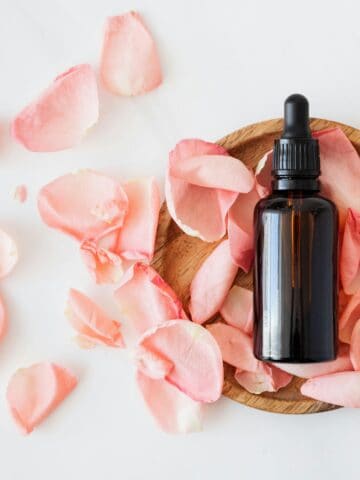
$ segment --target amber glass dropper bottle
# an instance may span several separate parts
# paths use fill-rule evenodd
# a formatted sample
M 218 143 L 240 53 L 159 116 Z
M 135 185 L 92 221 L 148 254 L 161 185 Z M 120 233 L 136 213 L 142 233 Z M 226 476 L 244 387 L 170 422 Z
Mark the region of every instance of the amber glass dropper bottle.
M 318 141 L 312 137 L 309 125 L 309 105 L 305 97 L 295 93 L 285 100 L 284 130 L 281 138 L 275 141 L 272 168 L 272 194 L 258 202 L 254 215 L 255 246 L 254 281 L 254 319 L 255 323 L 254 352 L 257 358 L 264 361 L 301 363 L 329 361 L 336 358 L 337 348 L 337 290 L 338 214 L 334 204 L 319 194 L 320 157 Z

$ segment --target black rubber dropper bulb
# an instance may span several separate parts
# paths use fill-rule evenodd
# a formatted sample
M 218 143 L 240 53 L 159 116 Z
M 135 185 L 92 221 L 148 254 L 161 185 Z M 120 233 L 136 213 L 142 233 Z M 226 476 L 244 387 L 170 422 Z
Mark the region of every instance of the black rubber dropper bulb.
M 300 94 L 293 94 L 286 99 L 284 107 L 284 130 L 282 136 L 283 139 L 288 139 L 311 138 L 311 132 L 309 126 L 309 104 L 306 98 Z

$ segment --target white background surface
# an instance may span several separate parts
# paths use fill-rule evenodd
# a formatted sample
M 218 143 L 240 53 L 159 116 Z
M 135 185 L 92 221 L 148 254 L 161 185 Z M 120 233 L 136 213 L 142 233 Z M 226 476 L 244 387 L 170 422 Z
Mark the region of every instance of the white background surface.
M 360 37 L 358 0 L 297 2 L 273 0 L 174 1 L 70 0 L 0 0 L 0 225 L 15 237 L 22 257 L 14 273 L 0 284 L 0 291 L 7 304 L 11 321 L 9 333 L 0 346 L 0 480 L 125 479 L 191 480 L 204 479 L 358 479 L 360 412 L 345 409 L 312 416 L 282 416 L 253 410 L 224 399 L 208 408 L 204 433 L 171 437 L 159 431 L 146 411 L 133 380 L 133 372 L 127 352 L 99 348 L 83 352 L 72 341 L 73 332 L 62 315 L 69 286 L 81 289 L 103 304 L 110 313 L 117 315 L 110 288 L 99 288 L 92 284 L 80 261 L 75 243 L 59 233 L 48 229 L 41 223 L 36 208 L 36 194 L 40 187 L 57 176 L 82 167 L 100 169 L 122 178 L 154 174 L 162 178 L 169 149 L 181 138 L 192 136 L 214 140 L 246 124 L 281 115 L 283 99 L 289 94 L 299 90 L 310 98 L 313 116 L 329 118 L 360 127 L 359 62 Z M 140 9 L 158 41 L 164 72 L 164 86 L 147 96 L 131 99 L 116 98 L 101 91 L 101 118 L 80 146 L 64 152 L 48 154 L 32 154 L 13 142 L 8 135 L 9 120 L 59 73 L 76 63 L 89 62 L 97 66 L 105 16 Z M 8 414 L 5 402 L 7 380 L 15 369 L 45 359 L 57 361 L 73 369 L 80 377 L 79 386 L 59 409 L 28 438 L 20 436 Z M 12 199 L 13 188 L 21 182 L 29 186 L 29 201 L 22 206 Z

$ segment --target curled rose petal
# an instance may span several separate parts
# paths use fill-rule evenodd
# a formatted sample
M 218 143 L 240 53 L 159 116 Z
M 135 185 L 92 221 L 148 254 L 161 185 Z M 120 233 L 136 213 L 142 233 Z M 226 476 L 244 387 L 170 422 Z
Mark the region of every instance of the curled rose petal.
M 3 301 L 1 297 L 0 298 L 0 340 L 3 338 L 6 332 L 7 328 L 7 318 L 5 306 Z
M 353 329 L 351 336 L 350 351 L 350 355 L 351 363 L 354 369 L 358 371 L 359 369 L 360 371 L 360 318 L 356 323 Z
M 131 260 L 144 260 L 149 261 L 153 258 L 160 207 L 160 195 L 157 183 L 154 178 L 147 178 L 139 180 L 132 181 L 122 185 L 129 201 L 129 209 L 124 224 L 120 230 L 117 242 L 116 251 L 121 257 Z
M 255 357 L 253 353 L 253 346 L 251 337 L 243 332 L 239 329 L 223 323 L 217 322 L 207 326 L 207 330 L 211 333 L 217 342 L 220 348 L 223 360 L 227 363 L 241 370 L 257 372 L 259 362 Z
M 358 154 L 351 142 L 340 128 L 332 128 L 313 133 L 313 136 L 319 140 L 321 159 L 321 175 L 320 179 L 322 188 L 322 192 L 326 197 L 331 199 L 338 207 L 340 220 L 340 229 L 344 225 L 348 207 L 360 212 L 360 192 L 359 188 L 360 180 L 360 159 Z
M 137 372 L 137 382 L 143 396 L 145 403 L 161 429 L 168 433 L 187 433 L 200 431 L 202 428 L 202 404 L 193 400 L 164 379 L 154 379 L 147 376 L 140 372 Z
M 96 238 L 118 227 L 122 226 L 128 209 L 128 199 L 121 185 L 110 177 L 91 170 L 83 170 L 78 172 L 65 175 L 44 186 L 39 192 L 38 201 L 38 209 L 43 220 L 47 225 L 70 235 L 80 241 L 91 238 Z
M 335 360 L 327 362 L 301 364 L 277 363 L 275 366 L 284 371 L 301 378 L 311 378 L 338 372 L 353 370 L 349 355 L 349 347 L 344 344 L 340 344 L 338 355 Z
M 18 201 L 19 203 L 23 203 L 26 201 L 27 197 L 27 187 L 24 185 L 19 185 L 15 188 L 14 195 L 14 199 Z
M 163 379 L 170 374 L 171 370 L 174 368 L 174 364 L 169 360 L 164 357 L 157 352 L 152 351 L 140 345 L 136 350 L 135 355 L 135 362 L 138 370 L 148 377 L 155 379 Z
M 345 225 L 341 249 L 340 264 L 340 273 L 342 285 L 346 294 L 354 294 L 360 287 L 360 214 L 352 209 L 348 209 Z
M 252 334 L 253 328 L 253 292 L 244 288 L 234 285 L 229 292 L 220 310 L 220 314 L 226 322 L 228 324 L 240 329 L 247 334 Z
M 305 396 L 321 401 L 341 406 L 353 408 L 360 408 L 360 372 L 356 371 L 349 371 L 347 372 L 341 372 L 308 379 L 301 387 L 301 393 Z
M 119 282 L 122 277 L 124 272 L 122 259 L 116 254 L 106 249 L 99 246 L 96 241 L 90 240 L 85 240 L 80 247 L 81 256 L 88 270 L 93 277 L 96 283 L 101 284 L 115 283 Z
M 173 367 L 166 376 L 166 380 L 172 384 L 195 401 L 208 402 L 215 402 L 221 396 L 223 381 L 223 366 L 220 349 L 211 334 L 201 326 L 186 320 L 171 320 L 151 329 L 145 333 L 139 344 L 144 349 L 154 352 L 171 363 Z
M 360 289 L 354 295 L 350 297 L 347 303 L 340 316 L 339 323 L 339 338 L 342 342 L 349 343 L 351 338 L 352 331 L 356 323 L 360 317 Z
M 269 194 L 271 187 L 271 182 L 272 178 L 271 174 L 272 164 L 272 158 L 273 154 L 272 150 L 267 152 L 258 163 L 255 170 L 256 186 L 259 196 L 262 198 Z
M 210 242 L 218 240 L 223 237 L 226 232 L 226 216 L 229 209 L 236 199 L 239 192 L 249 192 L 254 185 L 254 175 L 241 161 L 229 156 L 224 148 L 214 144 L 200 140 L 192 139 L 180 141 L 170 153 L 168 169 L 165 186 L 165 191 L 168 210 L 173 219 L 184 232 Z
M 192 320 L 197 323 L 203 323 L 217 313 L 222 305 L 236 276 L 238 268 L 233 263 L 230 255 L 229 244 L 229 240 L 224 240 L 219 244 L 203 263 L 200 268 L 196 273 L 191 283 L 190 290 L 191 297 L 189 307 L 191 314 Z
M 152 326 L 158 325 L 168 320 L 176 318 L 185 319 L 187 318 L 180 301 L 175 293 L 172 289 L 151 266 L 137 262 L 124 275 L 121 281 L 120 287 L 115 291 L 115 298 L 123 317 L 128 320 L 133 329 L 137 335 L 141 335 Z
M 85 295 L 72 288 L 69 292 L 66 310 L 66 315 L 73 328 L 81 335 L 87 339 L 97 343 L 113 347 L 124 347 L 124 344 L 120 329 L 120 323 L 110 317 L 96 304 Z
M 100 74 L 102 82 L 106 89 L 115 94 L 129 96 L 142 94 L 151 91 L 160 85 L 162 81 L 162 76 L 160 62 L 155 42 L 140 15 L 136 12 L 129 12 L 125 14 L 108 18 L 106 25 L 100 67 Z
M 241 386 L 251 393 L 256 394 L 260 394 L 264 392 L 275 392 L 289 384 L 293 377 L 287 373 L 282 371 L 275 367 L 259 361 L 259 366 L 255 372 L 242 371 L 237 369 L 235 373 L 235 378 Z
M 17 370 L 10 380 L 7 390 L 7 399 L 11 414 L 23 433 L 28 434 L 46 418 L 69 394 L 74 389 L 77 384 L 77 380 L 70 371 L 58 365 L 46 362 L 33 365 L 30 367 Z
M 97 87 L 95 73 L 90 65 L 84 64 L 75 66 L 57 77 L 51 85 L 42 93 L 40 97 L 22 110 L 12 122 L 12 134 L 14 138 L 29 150 L 41 152 L 62 150 L 71 147 L 80 142 L 87 130 L 97 122 L 99 108 Z
M 228 219 L 228 233 L 230 245 L 230 251 L 232 256 L 233 262 L 246 272 L 250 270 L 253 260 L 254 252 L 253 248 L 254 238 L 253 225 L 254 209 L 257 203 L 267 192 L 256 182 L 254 187 L 250 192 L 243 194 L 239 194 L 236 200 L 229 210 Z
M 4 278 L 6 276 L 12 271 L 16 264 L 18 260 L 18 252 L 17 247 L 14 241 L 11 236 L 4 231 L 0 229 L 0 278 Z

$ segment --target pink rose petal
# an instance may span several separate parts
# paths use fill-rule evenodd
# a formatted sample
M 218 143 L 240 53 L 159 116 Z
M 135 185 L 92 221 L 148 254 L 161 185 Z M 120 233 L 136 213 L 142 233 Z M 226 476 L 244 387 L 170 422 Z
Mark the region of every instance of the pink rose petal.
M 147 406 L 160 428 L 168 433 L 187 433 L 200 431 L 202 428 L 202 404 L 193 400 L 164 379 L 153 379 L 138 371 L 137 376 L 137 382 Z
M 172 289 L 151 266 L 140 263 L 136 263 L 123 276 L 120 287 L 115 291 L 115 298 L 117 303 L 120 308 L 122 316 L 127 319 L 137 335 L 141 335 L 152 326 L 158 325 L 168 320 L 176 318 L 186 319 L 187 317 L 177 296 Z
M 166 198 L 168 209 L 173 219 L 185 233 L 198 237 L 206 241 L 216 241 L 223 237 L 226 232 L 226 216 L 229 209 L 234 202 L 239 192 L 247 192 L 251 190 L 254 184 L 254 177 L 251 171 L 240 161 L 229 156 L 225 149 L 215 144 L 194 139 L 180 141 L 170 153 L 165 188 Z
M 113 347 L 124 347 L 124 344 L 120 329 L 120 323 L 113 319 L 96 304 L 86 296 L 75 289 L 71 289 L 69 293 L 66 311 L 66 315 L 73 328 L 81 335 L 87 339 L 97 343 Z
M 23 203 L 26 201 L 27 197 L 27 187 L 24 185 L 18 185 L 15 190 L 14 193 L 14 199 L 18 201 L 19 203 Z
M 267 152 L 258 163 L 255 171 L 256 183 L 256 187 L 258 191 L 259 196 L 262 198 L 268 195 L 271 189 L 271 185 L 272 177 L 271 173 L 272 165 L 272 158 L 273 154 L 272 150 Z
M 138 370 L 148 377 L 155 379 L 163 379 L 168 376 L 174 367 L 173 362 L 167 359 L 161 355 L 157 352 L 152 351 L 140 345 L 137 348 L 135 354 L 135 362 Z
M 322 193 L 333 201 L 337 205 L 339 212 L 341 230 L 344 224 L 348 208 L 352 208 L 356 211 L 360 211 L 360 159 L 358 154 L 352 144 L 343 131 L 339 127 L 312 133 L 319 140 L 321 159 L 321 169 L 322 173 L 320 179 L 322 188 L 321 189 Z
M 203 323 L 217 313 L 222 305 L 236 276 L 238 268 L 233 263 L 230 255 L 229 244 L 229 240 L 223 240 L 207 258 L 196 273 L 191 283 L 190 290 L 191 297 L 189 307 L 191 314 L 192 320 L 197 323 Z
M 24 434 L 28 434 L 46 418 L 69 394 L 77 384 L 77 379 L 66 369 L 55 364 L 45 362 L 34 365 L 30 367 L 17 370 L 10 380 L 7 390 L 7 399 L 13 418 Z
M 85 240 L 80 247 L 81 256 L 88 270 L 94 279 L 96 283 L 101 284 L 118 283 L 122 277 L 124 272 L 122 259 L 116 254 L 106 249 L 99 246 L 96 241 L 90 240 Z
M 0 298 L 0 340 L 3 338 L 6 332 L 7 328 L 7 316 L 5 306 L 3 301 L 1 297 Z
M 360 317 L 360 290 L 358 290 L 349 300 L 342 312 L 340 316 L 339 323 L 339 338 L 342 342 L 349 343 L 351 338 L 352 331 L 356 323 Z
M 249 336 L 237 328 L 218 322 L 207 326 L 208 331 L 213 335 L 220 348 L 223 360 L 227 363 L 241 370 L 257 372 L 259 362 L 255 357 L 253 353 L 253 342 L 250 336 Z
M 82 64 L 72 68 L 57 77 L 51 85 L 42 93 L 40 97 L 22 110 L 15 118 L 12 123 L 12 134 L 14 138 L 29 150 L 38 152 L 62 150 L 71 147 L 80 142 L 87 130 L 97 122 L 98 116 L 98 94 L 95 73 L 90 65 Z
M 360 287 L 360 214 L 352 209 L 348 209 L 345 225 L 342 243 L 340 261 L 340 270 L 341 280 L 344 291 L 348 294 L 354 294 Z
M 215 402 L 221 396 L 223 381 L 223 366 L 220 349 L 211 334 L 204 328 L 190 321 L 178 320 L 170 320 L 146 332 L 140 342 L 141 347 L 155 353 L 170 362 L 174 366 L 166 376 L 166 380 L 172 384 L 195 401 L 208 402 Z
M 119 236 L 117 242 L 116 251 L 124 258 L 131 260 L 144 260 L 149 261 L 153 258 L 160 207 L 160 195 L 157 183 L 154 178 L 147 178 L 140 180 L 132 181 L 122 185 L 129 201 L 129 209 L 123 226 L 119 231 Z
M 160 85 L 162 81 L 162 76 L 160 62 L 155 42 L 140 15 L 136 12 L 129 12 L 125 14 L 108 18 L 106 25 L 100 67 L 100 74 L 102 82 L 106 89 L 115 94 L 129 96 L 142 94 L 151 91 Z
M 301 393 L 305 396 L 321 401 L 341 406 L 353 408 L 360 408 L 360 372 L 356 371 L 349 371 L 347 372 L 341 372 L 308 379 L 301 387 Z
M 356 370 L 360 370 L 360 318 L 356 323 L 353 329 L 351 336 L 350 351 L 350 355 L 351 363 L 354 369 Z
M 257 178 L 255 185 L 250 192 L 243 194 L 239 194 L 236 200 L 229 210 L 228 219 L 228 233 L 230 244 L 230 249 L 233 261 L 237 265 L 246 272 L 250 270 L 252 265 L 254 253 L 253 247 L 254 243 L 253 221 L 254 213 L 254 208 L 259 200 L 268 194 L 267 190 L 257 183 Z
M 122 225 L 128 209 L 128 199 L 120 184 L 106 175 L 90 170 L 85 170 L 72 174 L 68 174 L 58 178 L 46 185 L 40 190 L 38 198 L 38 208 L 43 221 L 48 225 L 72 236 L 81 241 L 98 237 Z
M 4 231 L 0 229 L 0 278 L 4 278 L 6 276 L 12 271 L 16 264 L 18 260 L 18 252 L 17 247 L 12 237 Z
M 338 356 L 335 360 L 327 362 L 313 363 L 300 364 L 280 363 L 276 363 L 276 367 L 284 371 L 301 378 L 311 378 L 338 372 L 353 370 L 349 355 L 349 346 L 342 344 L 339 348 Z
M 259 361 L 259 366 L 255 372 L 242 371 L 237 369 L 235 373 L 235 378 L 241 386 L 251 393 L 256 394 L 260 394 L 264 392 L 276 392 L 290 383 L 293 377 L 287 373 L 282 371 L 275 367 Z
M 244 288 L 234 285 L 229 292 L 220 310 L 220 314 L 226 322 L 228 324 L 240 329 L 245 333 L 252 334 L 253 328 L 253 292 Z

